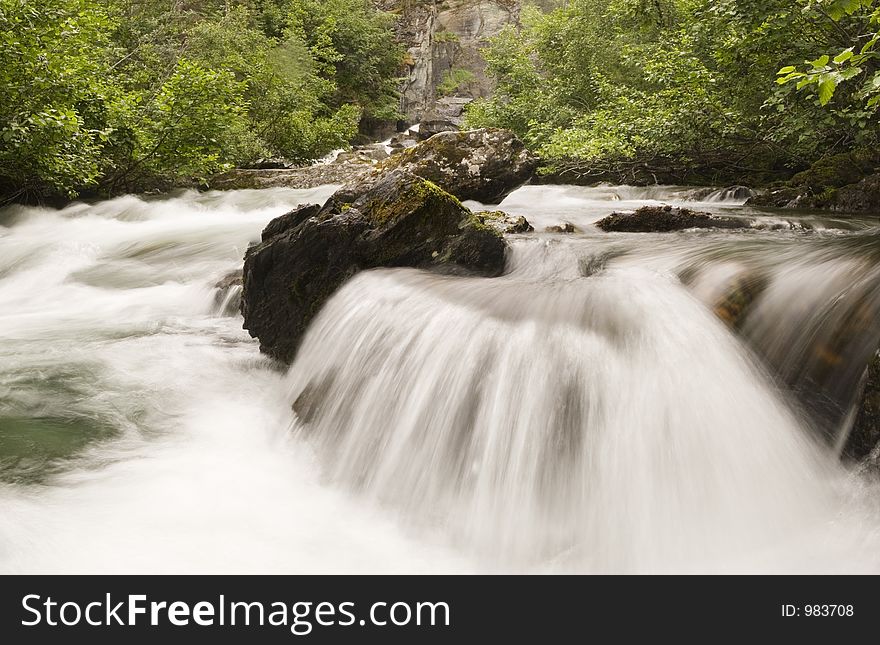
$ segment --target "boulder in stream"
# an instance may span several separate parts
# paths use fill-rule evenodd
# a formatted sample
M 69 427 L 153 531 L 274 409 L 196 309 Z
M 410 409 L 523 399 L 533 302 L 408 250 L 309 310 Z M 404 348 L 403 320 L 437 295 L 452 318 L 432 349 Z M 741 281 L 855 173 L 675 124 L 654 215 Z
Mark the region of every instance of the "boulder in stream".
M 462 132 L 442 132 L 411 148 L 407 149 L 381 164 L 380 171 L 403 170 L 432 182 L 461 200 L 474 200 L 487 204 L 498 204 L 510 193 L 530 180 L 537 167 L 538 160 L 511 131 L 489 128 Z
M 880 213 L 880 173 L 869 176 L 857 183 L 840 188 L 836 194 L 836 205 L 838 210 L 855 213 Z
M 261 350 L 284 363 L 292 361 L 307 326 L 330 297 L 346 280 L 362 270 L 381 267 L 415 267 L 450 273 L 489 276 L 499 275 L 504 269 L 506 244 L 501 233 L 432 182 L 399 170 L 359 181 L 338 191 L 323 207 L 313 206 L 300 208 L 271 222 L 264 232 L 262 242 L 249 250 L 245 258 L 242 309 L 245 329 L 260 341 Z
M 631 213 L 623 213 L 615 212 L 596 223 L 597 227 L 606 232 L 669 232 L 695 228 L 733 229 L 740 228 L 747 228 L 751 225 L 751 221 L 743 218 L 719 216 L 704 212 L 694 211 L 684 208 L 676 208 L 669 206 L 645 206 Z

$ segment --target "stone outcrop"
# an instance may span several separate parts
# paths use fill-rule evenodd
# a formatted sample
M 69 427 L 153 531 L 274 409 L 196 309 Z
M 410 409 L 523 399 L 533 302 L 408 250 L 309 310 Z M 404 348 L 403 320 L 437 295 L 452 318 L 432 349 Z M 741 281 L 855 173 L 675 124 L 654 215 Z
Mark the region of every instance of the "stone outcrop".
M 844 213 L 880 213 L 880 154 L 872 149 L 838 154 L 818 160 L 808 169 L 796 175 L 784 184 L 773 187 L 748 201 L 748 206 L 775 208 L 827 209 Z
M 472 99 L 489 96 L 495 87 L 486 70 L 486 63 L 480 51 L 506 26 L 518 23 L 523 2 L 519 0 L 375 0 L 381 9 L 398 14 L 397 37 L 407 49 L 405 76 L 402 88 L 401 111 L 411 123 L 442 119 L 460 125 L 464 108 Z M 542 8 L 549 9 L 560 4 L 551 0 L 544 0 Z
M 284 215 L 269 224 L 263 234 L 263 241 L 247 252 L 244 268 L 244 284 L 241 309 L 245 328 L 260 341 L 261 350 L 282 362 L 291 362 L 308 325 L 323 305 L 346 280 L 362 270 L 380 267 L 415 267 L 450 273 L 490 276 L 499 275 L 504 269 L 506 244 L 501 233 L 465 207 L 454 197 L 434 184 L 410 173 L 398 170 L 365 178 L 339 191 L 323 207 L 305 206 Z
M 487 204 L 498 204 L 511 192 L 531 179 L 539 161 L 512 132 L 499 129 L 481 129 L 462 132 L 447 132 L 436 135 L 414 147 L 403 151 L 380 165 L 379 171 L 404 170 L 430 181 L 462 200 L 475 200 Z
M 740 228 L 747 228 L 751 226 L 751 221 L 744 218 L 718 216 L 713 214 L 668 206 L 645 206 L 632 213 L 614 213 L 596 223 L 597 227 L 607 232 L 669 232 L 697 228 L 731 229 Z

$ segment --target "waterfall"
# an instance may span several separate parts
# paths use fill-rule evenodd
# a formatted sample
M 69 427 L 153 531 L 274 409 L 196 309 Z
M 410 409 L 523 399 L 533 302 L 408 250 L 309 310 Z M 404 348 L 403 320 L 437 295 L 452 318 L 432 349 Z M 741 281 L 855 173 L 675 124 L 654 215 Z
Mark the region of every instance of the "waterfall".
M 500 208 L 528 218 L 538 231 L 512 237 L 506 275 L 493 279 L 441 276 L 409 269 L 384 269 L 357 274 L 329 300 L 310 328 L 290 368 L 262 357 L 233 306 L 239 287 L 229 277 L 268 221 L 298 204 L 326 200 L 334 188 L 194 193 L 151 199 L 129 197 L 53 210 L 13 206 L 0 214 L 0 572 L 21 572 L 601 572 L 879 572 L 880 492 L 876 479 L 838 459 L 833 440 L 847 429 L 863 364 L 878 341 L 878 251 L 874 221 L 811 216 L 808 230 L 689 231 L 677 234 L 605 234 L 591 224 L 611 211 L 653 203 L 692 204 L 703 196 L 678 188 L 529 186 L 511 195 Z M 700 208 L 767 216 L 729 203 L 699 202 Z M 564 236 L 543 229 L 568 220 L 579 232 Z
M 475 546 L 482 557 L 567 562 L 592 570 L 658 570 L 719 561 L 802 535 L 830 509 L 829 489 L 836 470 L 775 391 L 763 370 L 712 315 L 670 277 L 637 268 L 610 269 L 586 278 L 566 269 L 565 254 L 547 254 L 531 243 L 514 247 L 514 272 L 499 280 L 460 280 L 400 270 L 363 273 L 339 292 L 316 320 L 288 377 L 299 430 L 316 444 L 329 476 L 375 499 L 403 508 L 407 516 L 451 525 L 461 541 Z

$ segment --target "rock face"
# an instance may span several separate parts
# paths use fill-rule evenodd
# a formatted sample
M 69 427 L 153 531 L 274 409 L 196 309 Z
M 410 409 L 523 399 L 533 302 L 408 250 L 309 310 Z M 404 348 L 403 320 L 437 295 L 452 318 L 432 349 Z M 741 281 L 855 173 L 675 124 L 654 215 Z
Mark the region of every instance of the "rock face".
M 633 213 L 614 213 L 596 223 L 599 229 L 609 232 L 669 232 L 695 228 L 718 228 L 723 229 L 746 228 L 750 226 L 751 222 L 743 218 L 723 217 L 682 208 L 648 206 L 644 206 Z
M 498 35 L 506 25 L 518 23 L 522 2 L 518 0 L 376 0 L 376 4 L 383 9 L 398 14 L 397 39 L 407 47 L 406 74 L 402 89 L 401 111 L 411 123 L 440 119 L 460 123 L 464 106 L 473 99 L 490 95 L 494 86 L 486 71 L 486 62 L 480 52 L 492 37 Z
M 512 132 L 498 129 L 481 129 L 464 132 L 444 132 L 394 156 L 379 167 L 383 171 L 402 170 L 431 181 L 461 200 L 475 200 L 487 204 L 498 204 L 511 192 L 525 183 L 533 176 L 538 160 Z
M 475 216 L 456 199 L 432 183 L 409 173 L 397 170 L 365 179 L 338 192 L 323 207 L 311 206 L 298 209 L 271 222 L 264 232 L 262 242 L 249 250 L 245 258 L 242 307 L 245 328 L 260 341 L 261 350 L 284 363 L 292 361 L 307 326 L 330 296 L 349 278 L 360 271 L 380 267 L 418 267 L 445 272 L 495 276 L 503 272 L 506 246 L 502 234 Z

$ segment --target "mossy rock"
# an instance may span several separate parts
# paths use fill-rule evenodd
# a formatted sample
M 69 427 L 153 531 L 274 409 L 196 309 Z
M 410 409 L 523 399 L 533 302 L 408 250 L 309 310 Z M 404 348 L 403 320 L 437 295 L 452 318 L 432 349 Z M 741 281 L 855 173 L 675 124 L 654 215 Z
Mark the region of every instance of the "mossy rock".
M 857 183 L 873 171 L 877 160 L 873 155 L 865 151 L 854 151 L 826 157 L 817 161 L 808 169 L 795 175 L 788 183 L 792 186 L 806 186 L 811 188 L 814 194 L 820 194 L 828 188 L 838 188 Z
M 402 170 L 431 181 L 447 192 L 462 200 L 474 200 L 487 204 L 498 204 L 510 193 L 530 180 L 537 166 L 538 160 L 511 131 L 489 128 L 462 132 L 442 132 L 394 156 L 380 165 L 379 172 Z
M 401 170 L 360 181 L 339 191 L 320 209 L 314 206 L 298 209 L 271 222 L 264 232 L 262 243 L 250 249 L 245 257 L 242 308 L 245 328 L 259 340 L 262 351 L 283 362 L 291 362 L 309 324 L 324 304 L 343 283 L 360 271 L 380 267 L 417 267 L 446 273 L 497 276 L 504 270 L 506 245 L 501 233 L 474 215 L 457 199 L 430 182 Z
M 826 157 L 817 161 L 808 169 L 797 174 L 786 184 L 772 187 L 764 193 L 749 200 L 748 205 L 757 207 L 827 209 L 853 213 L 868 212 L 880 212 L 880 174 L 876 173 L 880 159 L 880 152 L 868 149 L 859 149 L 854 151 Z

